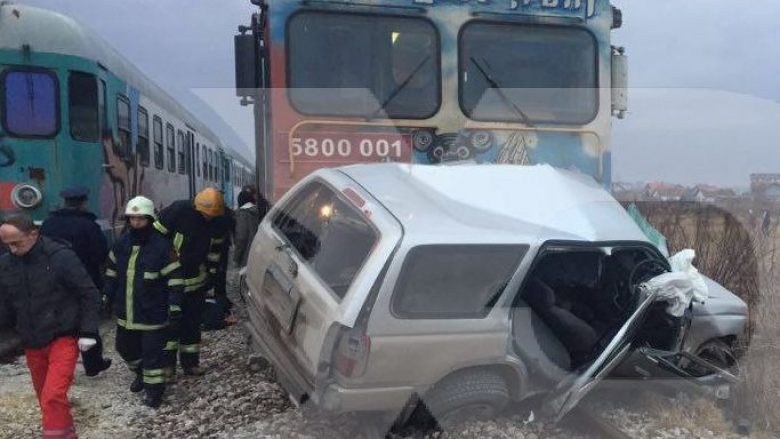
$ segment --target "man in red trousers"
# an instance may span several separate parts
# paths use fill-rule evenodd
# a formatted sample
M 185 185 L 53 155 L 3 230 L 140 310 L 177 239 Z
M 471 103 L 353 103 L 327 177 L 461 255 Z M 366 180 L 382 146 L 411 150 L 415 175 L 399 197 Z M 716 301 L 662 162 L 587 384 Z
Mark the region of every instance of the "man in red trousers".
M 12 320 L 24 344 L 26 358 L 42 414 L 43 439 L 77 439 L 67 394 L 72 383 L 79 350 L 86 351 L 95 346 L 98 328 L 99 293 L 76 254 L 65 245 L 40 235 L 29 216 L 15 215 L 6 219 L 0 228 L 0 239 L 9 251 L 0 257 L 0 328 Z

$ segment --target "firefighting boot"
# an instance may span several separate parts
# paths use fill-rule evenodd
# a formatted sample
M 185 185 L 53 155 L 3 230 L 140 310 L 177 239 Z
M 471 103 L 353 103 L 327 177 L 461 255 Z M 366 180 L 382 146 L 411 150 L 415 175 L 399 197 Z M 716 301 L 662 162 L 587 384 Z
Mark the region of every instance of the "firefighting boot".
M 159 386 L 151 386 L 147 388 L 144 400 L 144 405 L 151 408 L 159 408 L 162 402 L 163 394 L 163 388 Z
M 177 380 L 176 372 L 175 368 L 171 368 L 169 367 L 164 369 L 164 376 L 165 382 L 167 385 L 171 385 L 176 384 Z
M 199 366 L 193 366 L 195 367 L 188 368 L 184 368 L 184 374 L 188 376 L 201 376 L 205 374 L 205 370 L 203 367 Z
M 143 390 L 144 386 L 143 379 L 141 374 L 136 374 L 136 376 L 130 386 L 130 391 L 134 393 L 137 393 Z

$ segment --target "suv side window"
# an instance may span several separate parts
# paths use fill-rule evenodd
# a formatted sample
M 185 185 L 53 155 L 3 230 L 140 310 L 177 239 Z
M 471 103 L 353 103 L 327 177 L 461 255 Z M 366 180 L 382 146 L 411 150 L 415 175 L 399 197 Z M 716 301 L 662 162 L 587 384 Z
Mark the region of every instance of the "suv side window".
M 416 247 L 410 250 L 403 264 L 393 295 L 391 305 L 393 314 L 398 318 L 409 319 L 482 318 L 486 317 L 503 291 L 528 249 L 526 245 L 426 245 Z
M 366 260 L 378 237 L 377 231 L 357 210 L 329 187 L 320 182 L 313 182 L 305 187 L 277 212 L 273 220 L 274 227 L 289 243 L 301 257 L 309 263 L 317 274 L 339 299 L 343 298 L 355 277 Z

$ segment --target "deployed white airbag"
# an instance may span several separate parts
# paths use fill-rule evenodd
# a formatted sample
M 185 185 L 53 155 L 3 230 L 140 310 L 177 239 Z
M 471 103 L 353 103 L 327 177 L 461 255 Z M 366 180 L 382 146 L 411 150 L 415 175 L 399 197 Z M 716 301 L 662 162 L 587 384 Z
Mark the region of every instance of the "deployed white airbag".
M 667 312 L 674 317 L 681 317 L 693 300 L 704 303 L 708 296 L 708 288 L 703 277 L 692 264 L 695 254 L 694 250 L 687 249 L 677 253 L 669 259 L 672 272 L 659 275 L 643 283 L 641 287 L 650 292 L 655 292 L 659 301 L 664 301 L 668 303 Z

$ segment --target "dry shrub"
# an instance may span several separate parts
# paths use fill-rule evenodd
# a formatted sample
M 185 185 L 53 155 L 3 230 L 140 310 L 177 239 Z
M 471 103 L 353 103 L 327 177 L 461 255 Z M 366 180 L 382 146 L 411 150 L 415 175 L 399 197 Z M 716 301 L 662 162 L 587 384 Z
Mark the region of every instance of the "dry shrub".
M 642 399 L 648 411 L 653 414 L 652 429 L 657 430 L 673 430 L 679 428 L 683 428 L 689 431 L 697 431 L 705 428 L 716 434 L 723 435 L 729 434 L 732 430 L 730 423 L 726 420 L 721 411 L 712 400 L 701 398 L 691 400 L 684 398 L 671 399 L 655 393 L 644 393 Z
M 780 336 L 780 286 L 780 271 L 776 265 L 780 256 L 780 232 L 777 220 L 779 206 L 762 202 L 744 201 L 724 208 L 712 205 L 678 202 L 669 203 L 653 202 L 642 203 L 638 206 L 650 223 L 666 236 L 672 253 L 685 248 L 693 248 L 697 255 L 694 263 L 699 270 L 741 297 L 748 304 L 750 314 L 747 332 L 739 344 L 744 353 L 740 361 L 741 384 L 735 390 L 734 413 L 737 417 L 749 419 L 757 429 L 772 434 L 780 434 Z M 764 212 L 769 212 L 767 221 Z

